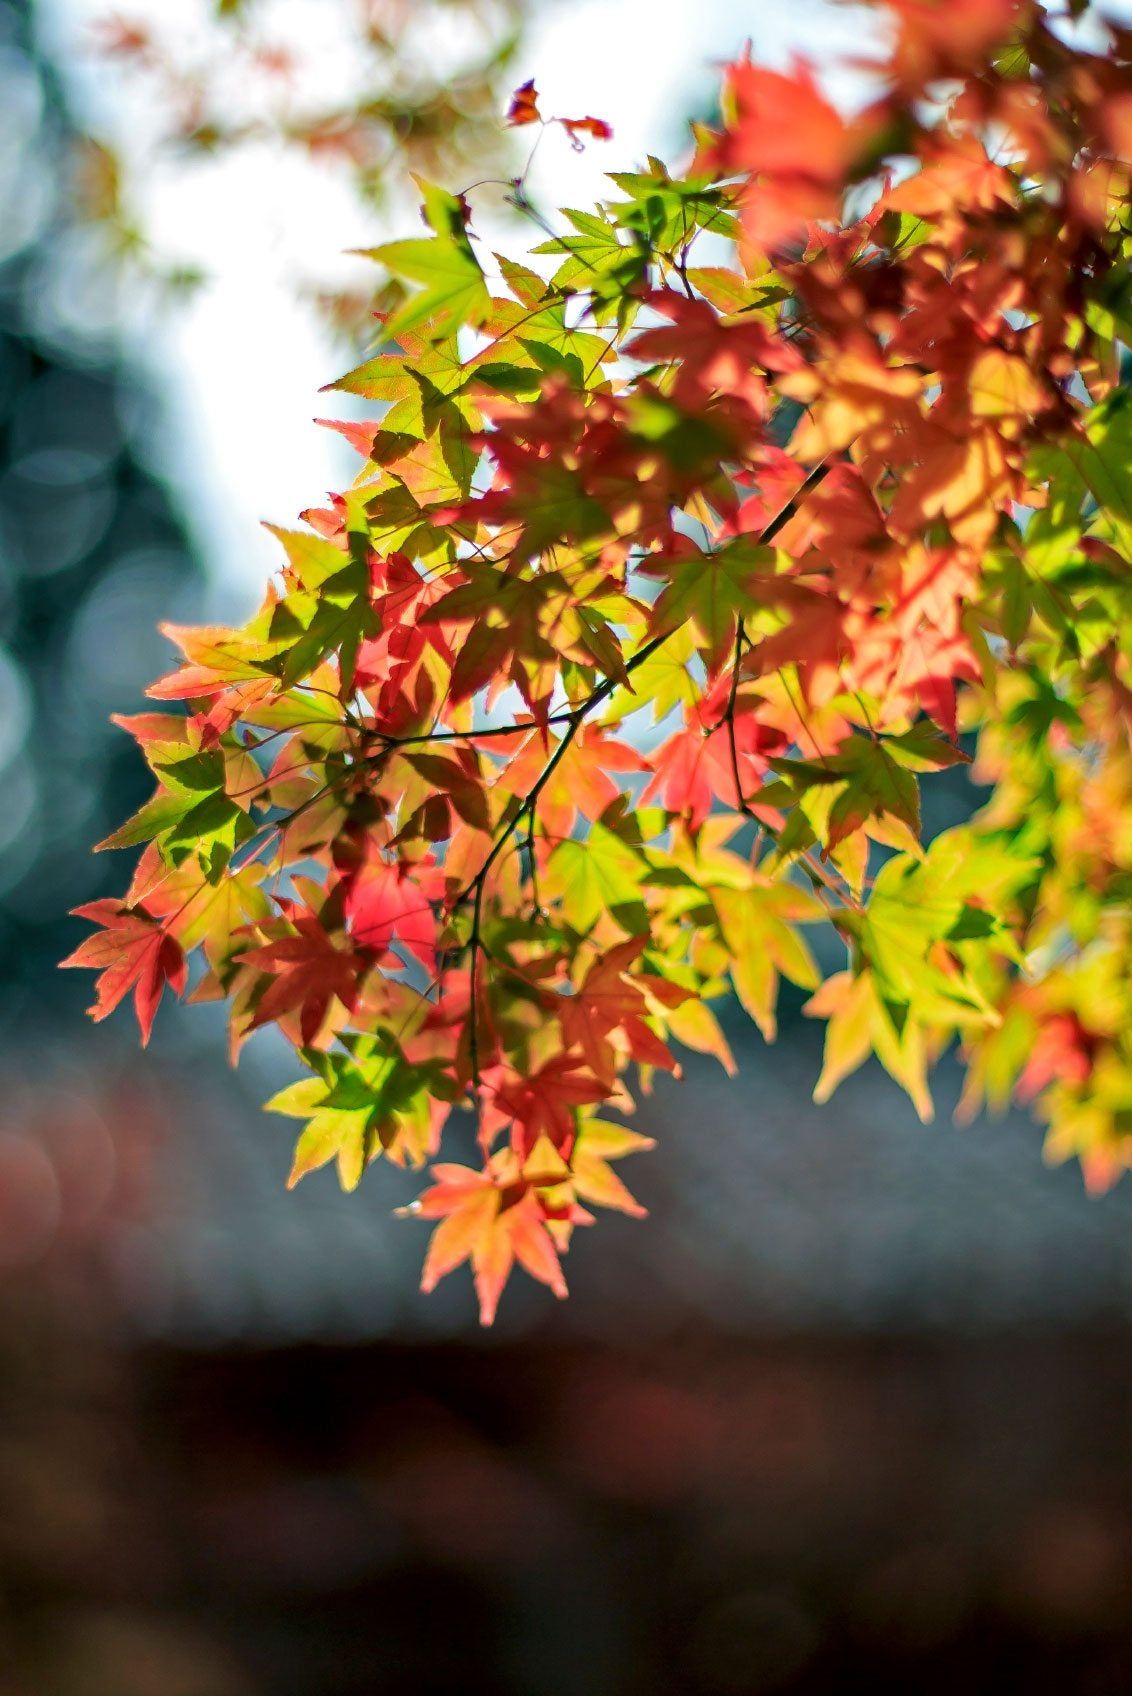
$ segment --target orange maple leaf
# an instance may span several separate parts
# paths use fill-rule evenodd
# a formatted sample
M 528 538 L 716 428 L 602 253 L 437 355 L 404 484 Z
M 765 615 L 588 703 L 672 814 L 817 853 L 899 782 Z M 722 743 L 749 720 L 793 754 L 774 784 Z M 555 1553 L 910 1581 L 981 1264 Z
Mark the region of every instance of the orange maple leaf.
M 504 1286 L 516 1261 L 533 1277 L 550 1287 L 561 1300 L 568 1292 L 555 1246 L 547 1229 L 547 1217 L 533 1188 L 523 1180 L 514 1157 L 507 1155 L 480 1171 L 454 1164 L 440 1164 L 431 1169 L 437 1182 L 410 1206 L 399 1210 L 400 1215 L 440 1220 L 430 1240 L 421 1281 L 422 1291 L 431 1291 L 441 1278 L 470 1259 L 483 1326 L 491 1325 Z

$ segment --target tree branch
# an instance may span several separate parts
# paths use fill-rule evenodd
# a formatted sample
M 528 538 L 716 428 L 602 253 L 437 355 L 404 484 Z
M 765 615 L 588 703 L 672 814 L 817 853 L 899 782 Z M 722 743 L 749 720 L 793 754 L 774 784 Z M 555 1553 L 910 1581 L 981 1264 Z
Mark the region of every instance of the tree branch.
M 457 907 L 473 895 L 482 896 L 482 886 L 524 813 L 530 811 L 533 832 L 534 809 L 539 797 L 568 751 L 575 737 L 589 715 L 609 698 L 621 683 L 621 677 L 606 677 L 579 706 L 554 716 L 554 721 L 567 724 L 563 736 L 518 811 L 503 827 L 480 870 L 456 899 L 452 906 Z M 767 524 L 757 538 L 758 545 L 765 545 L 773 540 L 796 513 L 809 493 L 820 484 L 828 472 L 830 462 L 823 462 L 812 469 L 793 496 Z M 629 658 L 623 669 L 623 675 L 628 676 L 645 664 L 675 632 L 677 626 L 653 636 Z

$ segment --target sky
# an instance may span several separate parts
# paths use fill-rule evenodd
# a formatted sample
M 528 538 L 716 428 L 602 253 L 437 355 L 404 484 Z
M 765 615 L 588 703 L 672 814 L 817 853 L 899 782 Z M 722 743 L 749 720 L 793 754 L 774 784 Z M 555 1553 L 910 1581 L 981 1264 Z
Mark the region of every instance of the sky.
M 350 458 L 338 439 L 312 422 L 317 415 L 344 415 L 343 398 L 318 394 L 344 367 L 344 358 L 308 303 L 296 297 L 292 279 L 304 269 L 346 282 L 368 273 L 365 262 L 343 257 L 347 250 L 414 232 L 415 214 L 404 206 L 384 224 L 360 212 L 352 195 L 330 174 L 263 150 L 218 163 L 164 170 L 150 185 L 144 216 L 160 245 L 205 267 L 211 278 L 192 301 L 162 308 L 128 297 L 122 330 L 157 386 L 163 419 L 153 456 L 175 485 L 225 614 L 247 614 L 277 562 L 277 546 L 260 526 L 262 518 L 285 524 L 350 478 Z M 604 172 L 633 168 L 650 150 L 679 161 L 689 114 L 710 102 L 721 64 L 750 40 L 756 57 L 778 65 L 800 50 L 823 68 L 835 97 L 851 98 L 852 82 L 836 69 L 838 60 L 860 51 L 871 23 L 860 8 L 815 0 L 564 0 L 537 0 L 513 81 L 536 78 L 545 112 L 594 113 L 614 124 L 614 140 L 575 154 L 562 132 L 550 131 L 541 144 L 530 186 L 541 204 L 585 206 L 608 190 Z M 90 52 L 96 21 L 108 14 L 107 0 L 39 0 L 40 25 L 79 117 L 129 150 L 154 115 L 122 98 L 120 79 Z M 182 28 L 188 52 L 206 0 L 134 0 L 108 8 L 121 17 L 156 20 L 164 31 Z M 329 68 L 341 63 L 314 24 L 319 0 L 278 0 L 302 31 L 304 6 Z M 495 232 L 476 217 L 481 236 L 519 242 L 517 232 Z

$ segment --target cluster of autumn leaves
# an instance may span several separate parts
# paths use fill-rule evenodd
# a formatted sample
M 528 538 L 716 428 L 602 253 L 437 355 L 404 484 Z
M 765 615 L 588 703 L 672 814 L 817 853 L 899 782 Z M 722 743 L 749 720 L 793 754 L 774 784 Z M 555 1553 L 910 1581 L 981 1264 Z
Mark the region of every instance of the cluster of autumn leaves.
M 425 185 L 427 234 L 373 252 L 403 290 L 379 351 L 336 386 L 376 403 L 373 422 L 342 427 L 364 462 L 353 485 L 280 537 L 286 564 L 246 628 L 172 631 L 185 663 L 150 692 L 166 709 L 125 720 L 158 780 L 155 797 L 104 846 L 146 845 L 126 899 L 82 910 L 103 927 L 69 962 L 99 967 L 98 1018 L 132 990 L 144 1037 L 165 984 L 183 990 L 190 952 L 202 958 L 191 996 L 229 1002 L 233 1049 L 269 1022 L 293 1041 L 307 1074 L 268 1105 L 302 1121 L 291 1181 L 332 1160 L 349 1188 L 377 1156 L 419 1166 L 436 1155 L 453 1108 L 475 1114 L 481 1165 L 439 1164 L 414 1211 L 435 1222 L 424 1284 L 470 1260 L 486 1321 L 515 1262 L 562 1294 L 561 1254 L 593 1204 L 640 1212 L 609 1162 L 648 1143 L 620 1122 L 682 1046 L 732 1061 L 710 1003 L 733 990 L 769 1039 L 781 976 L 804 988 L 828 1030 L 818 1099 L 874 1053 L 927 1117 L 929 1064 L 956 1040 L 968 1065 L 967 1105 L 1034 1099 L 1058 1154 L 1076 1154 L 1096 1186 L 1120 1174 L 1132 1149 L 1132 475 L 1130 220 L 1132 37 L 1114 27 L 1092 48 L 1029 0 L 889 0 L 874 104 L 844 119 L 801 65 L 787 75 L 741 60 L 727 71 L 721 129 L 700 132 L 690 171 L 615 173 L 609 203 L 564 214 L 538 268 L 482 252 L 468 200 Z M 990 798 L 970 822 L 923 840 L 919 787 L 970 754 Z M 804 936 L 831 925 L 846 949 L 846 967 L 823 981 Z M 511 107 L 514 123 L 543 123 L 530 86 Z

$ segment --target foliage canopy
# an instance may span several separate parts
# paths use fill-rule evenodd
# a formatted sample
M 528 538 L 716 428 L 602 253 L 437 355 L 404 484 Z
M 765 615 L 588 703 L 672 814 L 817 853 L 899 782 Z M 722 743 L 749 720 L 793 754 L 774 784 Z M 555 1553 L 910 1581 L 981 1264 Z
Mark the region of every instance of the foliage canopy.
M 1109 26 L 1099 48 L 1028 0 L 891 0 L 873 104 L 846 118 L 801 64 L 785 75 L 741 58 L 726 71 L 720 127 L 698 131 L 689 168 L 614 172 L 609 202 L 565 213 L 525 261 L 483 253 L 468 197 L 423 185 L 426 234 L 372 252 L 404 291 L 378 352 L 335 386 L 376 403 L 372 423 L 341 425 L 364 462 L 352 486 L 279 537 L 286 563 L 246 628 L 171 630 L 184 664 L 152 688 L 156 710 L 126 720 L 158 782 L 153 799 L 103 846 L 145 846 L 126 897 L 80 909 L 101 927 L 67 963 L 100 967 L 96 1018 L 132 991 L 145 1038 L 165 985 L 185 989 L 191 953 L 203 962 L 191 996 L 229 1002 L 233 1050 L 268 1023 L 291 1039 L 306 1074 L 268 1105 L 303 1122 L 290 1181 L 333 1160 L 347 1188 L 379 1157 L 418 1167 L 437 1155 L 453 1108 L 475 1112 L 481 1164 L 441 1163 L 413 1211 L 435 1222 L 423 1284 L 470 1260 L 485 1322 L 515 1261 L 562 1295 L 561 1254 L 593 1205 L 640 1212 L 610 1162 L 649 1143 L 620 1122 L 681 1045 L 732 1061 L 710 1003 L 732 991 L 770 1039 L 780 976 L 806 989 L 828 1032 L 818 1100 L 873 1053 L 928 1117 L 930 1063 L 955 1041 L 968 1068 L 966 1108 L 1032 1099 L 1057 1157 L 1077 1155 L 1092 1186 L 1107 1186 L 1132 1159 L 1132 433 L 1129 178 L 1132 167 L 1132 34 Z M 973 754 L 990 799 L 968 824 L 923 838 L 920 787 Z M 845 943 L 846 967 L 822 981 L 805 935 L 824 924 Z M 512 102 L 512 124 L 542 124 L 530 84 Z M 595 139 L 608 127 L 589 118 L 555 121 Z M 519 178 L 513 201 L 538 221 Z

